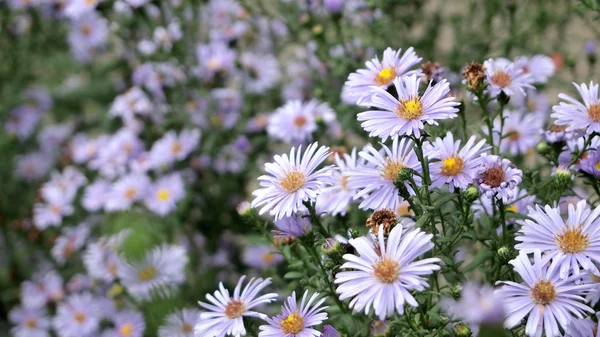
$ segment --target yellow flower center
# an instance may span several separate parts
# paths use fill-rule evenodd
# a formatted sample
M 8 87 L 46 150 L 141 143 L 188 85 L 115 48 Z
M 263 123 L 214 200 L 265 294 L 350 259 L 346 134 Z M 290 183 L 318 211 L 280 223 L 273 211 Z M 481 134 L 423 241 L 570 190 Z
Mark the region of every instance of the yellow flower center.
M 281 321 L 280 326 L 284 334 L 292 334 L 294 335 L 299 333 L 304 327 L 304 323 L 303 319 L 299 313 L 291 313 L 290 315 Z
M 600 122 L 600 103 L 594 103 L 588 107 L 588 117 L 594 122 Z
M 225 314 L 229 319 L 233 319 L 242 316 L 243 314 L 246 310 L 246 306 L 242 301 L 236 300 L 231 300 L 227 305 L 225 309 Z
M 375 83 L 380 86 L 387 85 L 389 85 L 397 75 L 396 70 L 393 68 L 383 68 L 375 77 Z
M 373 275 L 378 281 L 382 283 L 389 284 L 393 283 L 397 280 L 400 273 L 400 265 L 396 261 L 385 258 L 374 265 L 374 270 Z
M 85 3 L 89 6 L 94 5 L 96 2 L 96 0 L 85 0 Z
M 401 100 L 397 108 L 396 113 L 399 117 L 405 120 L 413 120 L 419 118 L 423 113 L 423 106 L 421 102 L 421 97 L 415 97 L 405 100 Z
M 289 193 L 295 192 L 304 186 L 305 182 L 306 182 L 306 178 L 304 174 L 298 171 L 291 171 L 280 181 L 280 185 L 283 190 Z
M 600 170 L 600 162 L 598 162 L 595 166 L 596 170 Z
M 414 213 L 410 208 L 409 209 L 410 205 L 408 202 L 404 201 L 398 205 L 396 209 L 396 213 L 401 216 L 407 215 L 409 216 L 413 216 L 414 214 Z
M 513 213 L 518 213 L 518 212 L 517 208 L 515 204 L 513 204 L 509 206 L 506 210 Z
M 146 268 L 142 269 L 138 272 L 138 278 L 142 281 L 146 282 L 151 280 L 155 278 L 157 274 L 157 269 L 151 266 Z
M 505 179 L 505 173 L 501 166 L 498 166 L 487 169 L 482 175 L 483 183 L 484 183 L 494 188 L 499 187 L 501 184 Z
M 161 201 L 165 201 L 169 199 L 170 195 L 170 191 L 166 188 L 162 188 L 158 190 L 157 194 L 157 198 Z
M 386 164 L 382 172 L 382 177 L 386 180 L 392 181 L 396 180 L 400 170 L 406 166 L 402 163 L 390 160 L 391 159 L 386 159 Z
M 300 128 L 307 124 L 307 120 L 305 116 L 299 115 L 294 118 L 293 125 L 298 128 Z
M 33 318 L 27 318 L 25 321 L 25 326 L 26 326 L 31 329 L 35 329 L 37 326 L 37 320 L 36 320 Z
M 556 290 L 553 284 L 549 281 L 545 280 L 541 280 L 536 283 L 531 289 L 531 295 L 533 299 L 537 304 L 542 305 L 547 305 L 555 299 L 556 295 Z
M 87 318 L 86 314 L 80 311 L 79 311 L 75 313 L 73 317 L 77 323 L 83 323 L 86 319 Z
M 556 236 L 555 241 L 558 245 L 560 249 L 563 253 L 578 253 L 583 251 L 588 247 L 589 243 L 588 235 L 584 233 L 580 226 L 573 226 L 567 225 L 564 229 L 562 233 Z
M 126 337 L 131 336 L 134 330 L 134 326 L 130 323 L 125 323 L 120 327 L 119 331 L 121 335 Z
M 464 164 L 463 159 L 455 155 L 453 155 L 453 156 L 443 160 L 442 163 L 441 174 L 447 176 L 454 176 L 463 171 Z
M 497 71 L 492 75 L 491 82 L 497 85 L 502 88 L 506 88 L 507 86 L 511 84 L 512 80 L 511 76 L 505 72 L 503 71 Z
M 192 325 L 188 324 L 189 323 L 184 323 L 181 328 L 181 331 L 185 334 L 189 334 L 193 332 L 193 328 Z
M 125 193 L 125 197 L 130 200 L 133 200 L 135 198 L 137 194 L 137 190 L 135 188 L 131 187 L 127 189 L 126 189 Z

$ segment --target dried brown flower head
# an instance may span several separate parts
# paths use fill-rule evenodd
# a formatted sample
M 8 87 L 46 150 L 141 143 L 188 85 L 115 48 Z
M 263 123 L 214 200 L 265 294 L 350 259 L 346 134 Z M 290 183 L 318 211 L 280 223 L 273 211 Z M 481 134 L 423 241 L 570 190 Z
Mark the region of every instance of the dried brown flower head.
M 466 66 L 462 73 L 463 77 L 467 80 L 467 86 L 472 89 L 477 89 L 483 81 L 485 77 L 485 67 L 481 64 L 476 62 L 472 62 Z
M 393 210 L 389 209 L 383 209 L 376 211 L 368 218 L 366 222 L 366 226 L 369 227 L 373 234 L 378 235 L 379 229 L 382 225 L 384 229 L 384 234 L 387 236 L 395 226 L 397 223 L 397 219 L 396 215 Z

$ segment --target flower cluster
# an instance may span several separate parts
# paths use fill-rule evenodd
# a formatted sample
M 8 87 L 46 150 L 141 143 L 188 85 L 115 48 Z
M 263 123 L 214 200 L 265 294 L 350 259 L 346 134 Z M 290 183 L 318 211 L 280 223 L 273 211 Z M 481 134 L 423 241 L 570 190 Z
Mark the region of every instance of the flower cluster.
M 494 1 L 457 5 L 451 14 L 437 1 L 353 0 L 205 0 L 7 0 L 0 4 L 0 86 L 1 121 L 0 210 L 0 328 L 16 337 L 385 337 L 408 336 L 451 337 L 599 337 L 600 302 L 600 100 L 596 78 L 596 45 L 572 32 L 589 35 L 578 21 L 593 20 L 598 7 L 587 1 L 544 6 L 536 2 Z M 555 33 L 558 44 L 539 43 Z

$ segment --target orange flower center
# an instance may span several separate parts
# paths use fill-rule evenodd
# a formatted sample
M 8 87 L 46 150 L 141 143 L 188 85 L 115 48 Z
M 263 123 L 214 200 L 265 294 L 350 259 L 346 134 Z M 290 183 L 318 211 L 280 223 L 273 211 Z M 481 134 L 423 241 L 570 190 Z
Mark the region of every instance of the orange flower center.
M 86 314 L 80 311 L 79 311 L 75 313 L 73 317 L 77 323 L 83 323 L 86 319 L 87 318 Z
M 300 116 L 296 116 L 293 122 L 293 125 L 298 128 L 300 128 L 306 125 L 307 121 L 306 117 L 299 115 Z
M 400 273 L 400 265 L 396 261 L 385 258 L 374 265 L 374 270 L 373 275 L 376 279 L 382 283 L 389 284 L 396 282 Z
M 512 80 L 511 76 L 505 72 L 503 71 L 497 71 L 492 75 L 491 82 L 497 85 L 502 88 L 506 88 L 507 86 L 511 84 Z
M 568 225 L 564 228 L 562 233 L 556 236 L 555 241 L 558 245 L 562 252 L 567 253 L 578 253 L 583 251 L 588 247 L 589 243 L 588 235 L 584 232 L 580 226 L 572 226 Z
M 401 169 L 405 167 L 406 166 L 402 163 L 390 160 L 391 159 L 386 159 L 386 164 L 382 172 L 382 177 L 386 180 L 392 181 L 396 180 L 399 173 Z
M 594 122 L 600 122 L 600 103 L 594 103 L 588 107 L 588 117 Z
M 122 325 L 119 330 L 120 334 L 125 337 L 131 336 L 134 330 L 134 328 L 133 324 L 129 323 L 126 323 Z
M 236 300 L 231 300 L 227 305 L 225 309 L 225 314 L 229 319 L 233 319 L 242 316 L 243 314 L 246 310 L 246 306 L 242 301 Z
M 291 171 L 280 181 L 280 185 L 285 192 L 291 193 L 295 192 L 304 186 L 305 182 L 306 182 L 306 178 L 304 174 L 298 171 Z
M 541 280 L 536 283 L 531 289 L 531 295 L 535 302 L 540 305 L 547 305 L 555 299 L 556 295 L 556 290 L 553 284 L 549 281 L 545 280 Z

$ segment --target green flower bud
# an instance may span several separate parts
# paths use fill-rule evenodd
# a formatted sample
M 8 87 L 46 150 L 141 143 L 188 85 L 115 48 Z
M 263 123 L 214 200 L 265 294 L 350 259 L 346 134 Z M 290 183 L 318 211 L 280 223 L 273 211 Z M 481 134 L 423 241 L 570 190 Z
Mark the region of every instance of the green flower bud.
M 460 284 L 455 284 L 451 289 L 451 296 L 455 299 L 459 299 L 461 295 L 463 288 Z
M 508 247 L 504 246 L 502 246 L 497 250 L 497 254 L 501 262 L 506 263 L 512 259 L 512 255 L 511 251 Z
M 464 195 L 467 201 L 467 202 L 471 203 L 478 199 L 479 195 L 479 191 L 477 187 L 473 186 L 470 186 L 465 190 Z
M 543 155 L 549 153 L 551 149 L 549 145 L 548 147 L 548 144 L 544 142 L 540 142 L 537 146 L 537 152 Z
M 459 323 L 454 326 L 454 333 L 456 336 L 457 337 L 471 337 L 472 335 L 471 329 L 470 328 L 467 324 L 463 323 Z
M 563 166 L 558 166 L 560 167 L 557 167 L 554 173 L 553 183 L 555 188 L 559 191 L 561 192 L 571 183 L 572 179 L 572 172 L 567 168 Z

